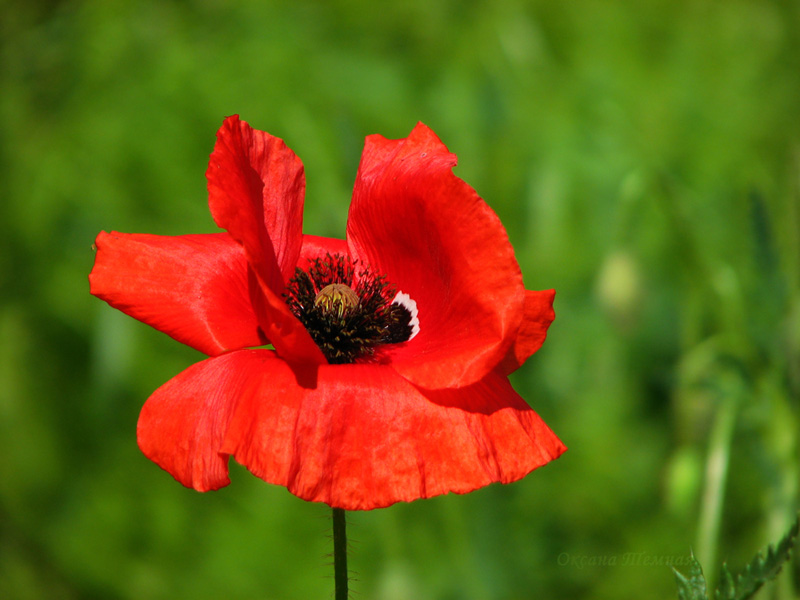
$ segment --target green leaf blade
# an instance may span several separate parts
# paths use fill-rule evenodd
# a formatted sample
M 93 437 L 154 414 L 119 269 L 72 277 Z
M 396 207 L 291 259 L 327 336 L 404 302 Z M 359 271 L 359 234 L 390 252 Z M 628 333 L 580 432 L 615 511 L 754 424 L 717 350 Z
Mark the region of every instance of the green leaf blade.
M 767 582 L 777 577 L 783 566 L 790 556 L 800 529 L 800 517 L 798 517 L 793 526 L 781 540 L 776 547 L 770 546 L 764 551 L 759 552 L 754 558 L 736 578 L 734 589 L 725 588 L 724 593 L 730 595 L 721 595 L 725 584 L 718 590 L 716 596 L 718 600 L 748 600 Z M 725 574 L 728 570 L 723 567 L 723 582 L 725 582 Z M 731 578 L 729 572 L 727 578 Z
M 706 581 L 700 564 L 692 552 L 689 566 L 688 577 L 673 568 L 673 572 L 675 576 L 678 586 L 678 596 L 679 600 L 708 600 L 706 593 Z

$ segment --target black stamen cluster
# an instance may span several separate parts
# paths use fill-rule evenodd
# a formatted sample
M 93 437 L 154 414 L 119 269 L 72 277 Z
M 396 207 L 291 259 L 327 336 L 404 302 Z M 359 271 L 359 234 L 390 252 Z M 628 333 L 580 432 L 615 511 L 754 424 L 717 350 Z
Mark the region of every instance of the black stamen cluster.
M 328 254 L 325 258 L 313 260 L 307 271 L 297 268 L 295 274 L 289 281 L 284 297 L 289 307 L 305 327 L 330 364 L 345 364 L 374 356 L 376 345 L 384 343 L 397 343 L 408 340 L 411 334 L 410 313 L 402 306 L 391 303 L 396 291 L 386 280 L 384 276 L 377 276 L 364 269 L 356 273 L 356 264 L 346 256 Z M 343 307 L 339 305 L 338 310 L 326 310 L 325 303 L 316 303 L 317 295 L 330 284 L 342 284 L 351 288 L 359 298 L 357 305 Z
M 403 306 L 399 304 L 391 304 L 389 308 L 389 313 L 387 316 L 387 324 L 381 343 L 400 343 L 408 340 L 411 336 L 413 329 L 410 323 L 412 316 L 410 312 Z

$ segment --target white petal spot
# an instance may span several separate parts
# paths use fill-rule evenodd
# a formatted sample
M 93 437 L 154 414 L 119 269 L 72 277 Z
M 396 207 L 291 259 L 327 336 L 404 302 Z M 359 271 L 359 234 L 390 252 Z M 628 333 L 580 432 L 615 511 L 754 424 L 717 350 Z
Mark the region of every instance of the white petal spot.
M 410 313 L 411 317 L 409 324 L 412 329 L 412 331 L 407 341 L 412 339 L 419 333 L 420 329 L 417 304 L 408 294 L 402 292 L 398 292 L 392 301 L 392 304 L 396 304 L 402 306 Z

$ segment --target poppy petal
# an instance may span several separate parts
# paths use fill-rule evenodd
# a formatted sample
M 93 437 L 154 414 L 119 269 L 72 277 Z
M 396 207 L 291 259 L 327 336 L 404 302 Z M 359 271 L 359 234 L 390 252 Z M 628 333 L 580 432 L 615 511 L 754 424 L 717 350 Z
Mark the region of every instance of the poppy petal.
M 248 257 L 259 276 L 275 292 L 281 294 L 285 283 L 293 274 L 302 245 L 302 217 L 305 187 L 303 164 L 281 139 L 254 129 L 235 115 L 226 119 L 218 132 L 215 147 L 210 157 L 207 173 L 210 210 L 216 223 L 244 246 Z
M 249 351 L 238 351 L 205 360 L 193 365 L 157 389 L 144 404 L 138 421 L 137 434 L 139 446 L 143 453 L 185 486 L 201 491 L 214 490 L 228 485 L 228 455 L 219 452 L 230 420 L 239 398 L 245 394 L 253 379 L 257 379 L 259 375 L 250 371 Z M 255 350 L 256 354 L 273 352 L 266 350 Z
M 320 366 L 314 374 L 299 375 L 279 359 L 263 351 L 241 351 L 236 359 L 237 367 L 253 374 L 237 407 L 221 449 L 267 482 L 284 486 L 301 498 L 349 510 L 367 510 L 450 492 L 465 493 L 494 482 L 511 483 L 560 455 L 566 448 L 529 406 L 517 395 L 503 376 L 493 373 L 473 385 L 456 390 L 429 392 L 412 386 L 389 366 L 356 364 Z
M 501 368 L 502 372 L 508 374 L 516 370 L 534 353 L 543 345 L 547 335 L 548 328 L 555 318 L 555 313 L 553 309 L 553 302 L 556 290 L 535 291 L 525 290 L 524 317 L 517 338 L 502 363 Z
M 305 234 L 303 237 L 303 242 L 300 259 L 298 265 L 301 269 L 307 269 L 310 261 L 318 258 L 323 259 L 329 254 L 347 256 L 349 253 L 346 240 L 324 237 Z
M 217 355 L 229 350 L 266 343 L 251 304 L 248 286 L 248 265 L 242 248 L 227 233 L 172 236 L 100 232 L 96 240 L 97 252 L 93 269 L 89 276 L 91 292 L 123 312 L 208 355 Z
M 262 329 L 265 333 L 266 337 L 280 355 L 291 363 L 306 364 L 325 364 L 327 361 L 319 348 L 314 342 L 307 330 L 290 310 L 282 298 L 267 288 L 262 286 L 260 298 L 264 304 L 259 304 L 255 307 Z
M 456 159 L 429 128 L 419 123 L 406 139 L 388 140 L 380 136 L 368 136 L 358 172 L 348 220 L 347 237 L 351 255 L 367 263 L 415 301 L 418 307 L 420 331 L 413 339 L 388 351 L 394 368 L 411 382 L 425 388 L 457 387 L 474 383 L 488 374 L 507 353 L 519 328 L 523 313 L 524 291 L 521 273 L 506 233 L 498 217 L 471 187 L 452 173 Z
M 262 287 L 263 294 L 254 308 L 267 337 L 281 355 L 294 362 L 325 363 L 324 357 L 300 322 L 290 311 L 281 297 L 287 280 L 293 275 L 299 258 L 302 244 L 302 216 L 305 181 L 301 160 L 280 139 L 252 128 L 236 116 L 226 118 L 217 134 L 217 141 L 209 162 L 207 173 L 210 209 L 215 222 L 243 246 L 248 260 Z

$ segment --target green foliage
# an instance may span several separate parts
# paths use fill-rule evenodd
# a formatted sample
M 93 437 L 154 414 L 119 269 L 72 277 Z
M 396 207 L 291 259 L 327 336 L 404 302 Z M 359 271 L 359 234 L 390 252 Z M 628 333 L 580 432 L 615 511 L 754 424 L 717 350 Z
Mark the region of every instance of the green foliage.
M 773 580 L 780 572 L 783 566 L 789 559 L 800 528 L 800 515 L 793 525 L 776 547 L 770 545 L 766 550 L 758 553 L 742 572 L 734 576 L 728 569 L 726 564 L 723 564 L 720 583 L 714 594 L 715 600 L 749 600 L 767 582 Z M 707 600 L 706 589 L 706 581 L 700 564 L 692 554 L 688 577 L 673 569 L 678 585 L 678 600 Z
M 678 584 L 678 596 L 679 600 L 707 600 L 706 589 L 706 583 L 701 566 L 693 554 L 691 556 L 688 577 L 673 568 L 673 571 Z
M 800 516 L 792 527 L 781 540 L 776 547 L 770 546 L 764 551 L 758 553 L 742 572 L 734 577 L 728 569 L 723 563 L 721 584 L 715 594 L 716 600 L 746 600 L 752 597 L 763 584 L 776 578 L 783 566 L 789 559 L 800 528 Z

